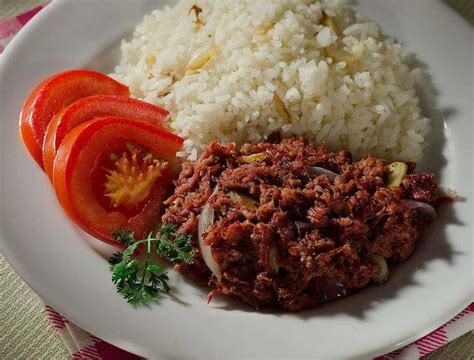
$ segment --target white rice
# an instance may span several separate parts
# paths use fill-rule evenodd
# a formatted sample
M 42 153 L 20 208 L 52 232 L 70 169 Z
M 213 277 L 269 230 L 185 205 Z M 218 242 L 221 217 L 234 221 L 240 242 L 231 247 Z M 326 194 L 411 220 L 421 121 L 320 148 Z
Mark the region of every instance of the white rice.
M 350 149 L 357 158 L 369 153 L 389 160 L 416 161 L 421 159 L 425 136 L 429 130 L 429 120 L 421 114 L 413 84 L 419 69 L 410 69 L 405 62 L 406 53 L 401 45 L 380 35 L 378 27 L 361 16 L 352 14 L 341 1 L 269 0 L 241 1 L 231 0 L 182 0 L 174 7 L 155 11 L 145 17 L 135 30 L 131 41 L 122 41 L 120 62 L 112 76 L 129 85 L 133 96 L 167 108 L 172 113 L 170 128 L 186 139 L 181 155 L 194 160 L 209 141 L 258 142 L 274 131 L 280 131 L 284 136 L 301 135 L 317 143 L 324 140 L 331 150 Z M 196 13 L 190 10 L 194 4 L 203 9 L 199 17 L 202 24 L 196 24 Z M 346 61 L 338 55 L 328 55 L 333 48 L 345 50 Z M 338 27 L 329 26 L 328 16 L 332 17 Z

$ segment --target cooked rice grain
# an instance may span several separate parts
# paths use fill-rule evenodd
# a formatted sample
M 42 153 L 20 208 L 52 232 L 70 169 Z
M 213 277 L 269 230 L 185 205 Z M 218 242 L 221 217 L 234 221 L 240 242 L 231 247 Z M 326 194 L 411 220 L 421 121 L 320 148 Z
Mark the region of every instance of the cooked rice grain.
M 131 41 L 122 41 L 120 62 L 112 76 L 130 86 L 132 95 L 171 110 L 171 128 L 186 139 L 181 155 L 193 160 L 210 140 L 233 141 L 240 145 L 247 142 L 257 142 L 274 131 L 281 131 L 284 136 L 301 135 L 315 142 L 326 141 L 331 150 L 349 149 L 357 158 L 369 153 L 390 160 L 417 161 L 421 158 L 425 138 L 429 130 L 429 120 L 421 114 L 414 86 L 418 70 L 409 68 L 405 61 L 407 52 L 392 39 L 384 38 L 375 24 L 352 12 L 340 1 L 271 0 L 245 1 L 181 0 L 176 6 L 152 12 L 136 27 Z M 193 4 L 202 9 L 197 27 Z

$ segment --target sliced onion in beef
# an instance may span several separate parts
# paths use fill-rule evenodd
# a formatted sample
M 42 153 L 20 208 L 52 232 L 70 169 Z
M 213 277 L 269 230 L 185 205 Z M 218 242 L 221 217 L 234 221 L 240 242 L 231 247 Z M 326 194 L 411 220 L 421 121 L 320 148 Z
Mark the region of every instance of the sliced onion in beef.
M 214 210 L 211 205 L 207 202 L 201 211 L 199 216 L 198 231 L 198 237 L 200 250 L 203 257 L 205 263 L 212 272 L 217 278 L 219 281 L 221 278 L 221 270 L 219 265 L 217 264 L 212 255 L 212 251 L 210 246 L 205 244 L 203 235 L 211 230 L 214 224 Z M 216 186 L 211 196 L 218 192 L 218 187 Z
M 269 252 L 269 262 L 271 270 L 274 273 L 278 273 L 279 269 L 278 260 L 278 252 L 276 247 L 272 247 Z
M 312 166 L 306 167 L 306 169 L 313 175 L 325 175 L 333 179 L 337 176 L 338 176 L 338 174 L 334 172 L 324 168 L 320 167 Z
M 404 200 L 407 205 L 409 209 L 418 209 L 424 212 L 431 217 L 434 218 L 436 217 L 436 211 L 433 206 L 424 202 L 413 200 Z
M 244 205 L 245 207 L 250 208 L 255 208 L 258 204 L 258 202 L 254 199 L 248 196 L 232 191 L 230 192 L 229 193 L 229 197 L 233 200 Z
M 323 294 L 325 302 L 326 301 L 330 301 L 347 296 L 348 292 L 347 288 L 340 282 L 336 282 L 324 288 L 324 294 Z
M 380 269 L 379 273 L 375 279 L 376 282 L 381 285 L 387 281 L 389 277 L 389 271 L 387 263 L 385 258 L 379 255 L 373 254 L 369 255 L 373 261 L 377 264 Z

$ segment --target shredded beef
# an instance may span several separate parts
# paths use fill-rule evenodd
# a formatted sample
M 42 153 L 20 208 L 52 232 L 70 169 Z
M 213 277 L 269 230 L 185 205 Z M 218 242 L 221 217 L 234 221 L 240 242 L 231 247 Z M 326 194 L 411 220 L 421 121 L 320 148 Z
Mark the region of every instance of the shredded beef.
M 349 152 L 327 152 L 325 144 L 311 145 L 303 139 L 293 139 L 274 140 L 253 145 L 247 144 L 238 150 L 233 144 L 221 145 L 216 142 L 210 143 L 196 162 L 184 163 L 173 195 L 166 201 L 167 209 L 161 221 L 177 225 L 179 232 L 190 235 L 196 252 L 193 265 L 175 264 L 176 269 L 193 279 L 199 284 L 212 287 L 210 297 L 221 294 L 230 295 L 258 308 L 264 306 L 279 306 L 289 311 L 297 311 L 317 306 L 355 291 L 375 282 L 381 270 L 371 255 L 381 255 L 390 263 L 403 261 L 412 253 L 419 238 L 432 219 L 420 210 L 408 207 L 403 200 L 410 199 L 435 205 L 438 198 L 436 182 L 430 173 L 408 173 L 398 187 L 386 188 L 388 166 L 383 159 L 368 156 L 354 163 Z M 204 241 L 212 250 L 213 257 L 221 269 L 222 277 L 219 281 L 208 269 L 200 253 L 197 231 L 200 211 L 207 202 L 214 209 L 215 219 L 212 229 L 204 235 Z M 314 175 L 308 167 L 320 167 L 335 172 L 339 176 Z M 246 163 L 242 158 L 254 154 L 266 154 L 257 161 Z

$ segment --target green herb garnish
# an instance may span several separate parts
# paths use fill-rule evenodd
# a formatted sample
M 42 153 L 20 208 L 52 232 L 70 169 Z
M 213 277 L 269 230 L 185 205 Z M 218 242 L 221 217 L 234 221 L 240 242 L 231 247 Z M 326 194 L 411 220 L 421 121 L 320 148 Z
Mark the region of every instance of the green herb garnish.
M 163 293 L 168 293 L 170 289 L 167 282 L 169 279 L 166 272 L 162 272 L 160 266 L 153 263 L 152 255 L 156 254 L 157 256 L 165 257 L 172 262 L 182 261 L 188 264 L 193 263 L 194 249 L 190 242 L 190 237 L 188 236 L 176 233 L 176 227 L 171 224 L 161 225 L 154 237 L 152 231 L 147 238 L 142 240 L 134 240 L 134 232 L 120 229 L 113 232 L 114 238 L 127 247 L 124 251 L 115 253 L 109 260 L 113 283 L 115 284 L 119 293 L 131 304 L 136 306 L 149 304 L 158 301 L 161 297 Z M 134 254 L 137 248 L 142 244 L 146 244 L 146 251 L 145 255 L 139 257 Z
M 172 224 L 167 224 L 165 225 L 161 225 L 159 231 L 159 240 L 156 245 L 157 247 L 157 254 L 167 258 L 170 262 L 182 261 L 188 264 L 193 264 L 194 249 L 190 241 L 190 237 L 182 234 L 176 234 L 176 227 Z

